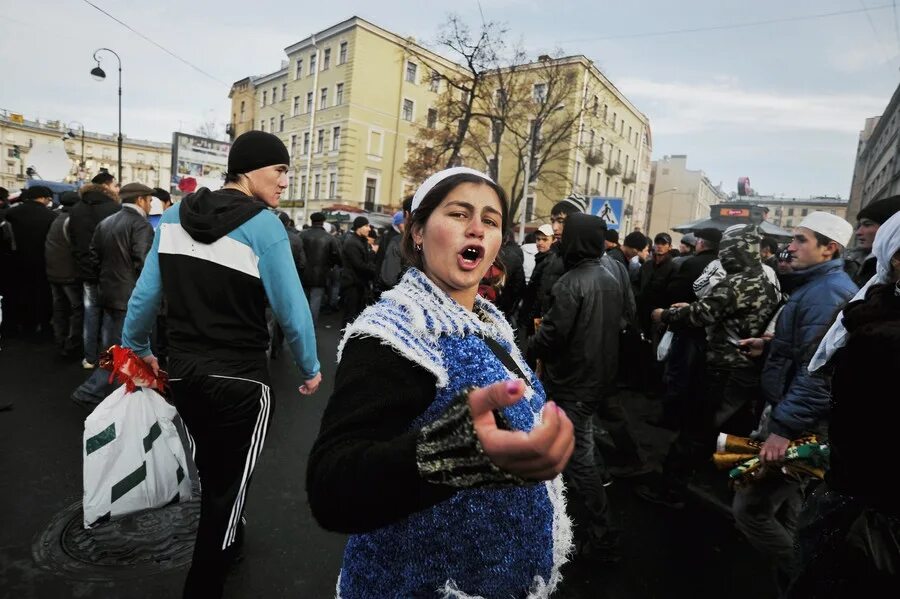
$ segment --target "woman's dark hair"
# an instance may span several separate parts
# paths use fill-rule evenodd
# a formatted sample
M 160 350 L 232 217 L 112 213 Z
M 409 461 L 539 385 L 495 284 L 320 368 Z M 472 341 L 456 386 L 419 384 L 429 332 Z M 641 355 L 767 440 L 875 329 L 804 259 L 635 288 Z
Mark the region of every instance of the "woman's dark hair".
M 506 193 L 499 185 L 476 175 L 463 173 L 446 178 L 429 191 L 418 206 L 412 213 L 406 224 L 401 242 L 401 254 L 406 264 L 422 270 L 424 266 L 421 252 L 416 251 L 412 234 L 414 230 L 423 227 L 433 212 L 449 194 L 454 188 L 463 183 L 472 183 L 486 185 L 496 193 L 500 201 L 502 218 L 501 231 L 506 231 L 509 217 L 508 213 L 509 209 Z

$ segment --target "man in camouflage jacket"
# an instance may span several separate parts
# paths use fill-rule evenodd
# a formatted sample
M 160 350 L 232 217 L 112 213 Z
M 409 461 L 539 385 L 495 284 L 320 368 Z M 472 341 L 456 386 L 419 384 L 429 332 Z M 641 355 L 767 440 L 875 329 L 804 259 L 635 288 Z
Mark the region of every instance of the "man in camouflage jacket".
M 727 274 L 708 294 L 689 304 L 680 302 L 667 309 L 655 309 L 652 314 L 653 321 L 667 323 L 674 331 L 687 327 L 705 327 L 707 336 L 706 367 L 703 396 L 697 398 L 695 416 L 672 446 L 664 466 L 664 474 L 671 491 L 683 490 L 692 469 L 714 451 L 717 432 L 725 432 L 746 436 L 751 432 L 759 416 L 755 414 L 756 403 L 760 397 L 759 364 L 737 349 L 737 341 L 748 336 L 760 336 L 777 310 L 779 293 L 763 272 L 758 250 L 761 237 L 756 225 L 735 225 L 724 232 L 719 249 L 719 259 Z M 679 501 L 656 501 L 673 507 Z

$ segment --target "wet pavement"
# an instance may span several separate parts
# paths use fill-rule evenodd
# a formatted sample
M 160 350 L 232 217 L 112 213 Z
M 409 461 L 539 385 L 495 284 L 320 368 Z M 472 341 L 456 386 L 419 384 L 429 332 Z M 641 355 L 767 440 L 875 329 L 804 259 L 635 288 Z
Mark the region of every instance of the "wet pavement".
M 0 404 L 13 401 L 13 409 L 0 413 L 0 477 L 4 491 L 0 496 L 0 597 L 154 598 L 179 596 L 186 569 L 183 559 L 145 565 L 143 569 L 98 564 L 62 564 L 46 559 L 47 544 L 61 536 L 47 531 L 65 521 L 82 495 L 81 445 L 85 410 L 70 401 L 69 395 L 88 375 L 76 361 L 58 358 L 50 342 L 42 339 L 3 339 L 0 344 Z M 271 366 L 275 397 L 274 420 L 248 496 L 245 558 L 232 572 L 226 586 L 226 597 L 332 597 L 346 537 L 321 530 L 310 515 L 304 487 L 306 460 L 333 382 L 339 321 L 335 316 L 324 315 L 318 333 L 324 380 L 319 392 L 311 398 L 298 395 L 295 388 L 302 382 L 285 351 Z M 614 566 L 575 562 L 564 568 L 565 579 L 555 598 L 655 598 L 727 596 L 731 599 L 775 597 L 764 562 L 734 528 L 727 511 L 729 493 L 722 473 L 706 472 L 684 510 L 673 510 L 638 499 L 631 490 L 641 479 L 617 479 L 608 489 L 614 515 L 622 531 L 622 561 Z M 665 431 L 645 424 L 657 415 L 656 404 L 636 393 L 626 393 L 623 399 L 652 462 L 658 463 L 670 437 Z

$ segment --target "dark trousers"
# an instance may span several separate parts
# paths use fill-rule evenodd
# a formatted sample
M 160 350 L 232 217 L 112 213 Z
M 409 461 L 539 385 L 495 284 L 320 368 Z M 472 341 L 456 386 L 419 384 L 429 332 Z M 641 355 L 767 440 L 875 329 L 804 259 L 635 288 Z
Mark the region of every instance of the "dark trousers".
M 350 323 L 361 313 L 365 306 L 365 288 L 356 286 L 341 288 L 341 300 L 343 304 L 344 313 L 343 318 L 343 322 L 344 326 Z
M 570 489 L 568 501 L 569 512 L 576 524 L 576 538 L 583 551 L 589 551 L 592 546 L 601 545 L 610 528 L 608 499 L 602 481 L 595 454 L 594 429 L 593 416 L 602 405 L 598 402 L 588 402 L 555 400 L 573 423 L 575 438 L 575 449 L 564 471 L 564 477 Z
M 73 394 L 73 398 L 85 403 L 98 404 L 120 386 L 118 382 L 109 382 L 110 372 L 97 367 L 83 384 L 78 387 Z M 112 345 L 120 344 L 126 311 L 113 309 L 101 308 L 101 340 L 100 353 L 107 350 Z
M 52 322 L 55 340 L 59 349 L 65 352 L 80 350 L 82 345 L 83 307 L 83 291 L 81 283 L 64 284 L 50 283 L 53 302 L 53 313 Z
M 596 403 L 590 404 L 594 409 L 594 434 L 597 434 L 600 426 L 607 432 L 615 445 L 617 459 L 624 464 L 636 466 L 643 464 L 644 460 L 641 454 L 638 441 L 618 394 L 610 393 L 602 396 Z M 598 451 L 598 465 L 601 470 L 606 469 L 602 456 Z
M 251 365 L 230 365 L 222 369 L 222 374 L 199 374 L 211 371 L 207 362 L 202 370 L 198 364 L 181 356 L 170 355 L 169 363 L 172 399 L 190 435 L 201 484 L 201 513 L 191 568 L 188 573 L 183 594 L 185 598 L 203 597 L 208 598 L 221 597 L 227 572 L 239 552 L 243 539 L 243 514 L 254 467 L 262 450 L 271 416 L 273 400 L 265 363 Z
M 690 421 L 686 422 L 671 446 L 664 461 L 663 472 L 669 483 L 679 486 L 685 485 L 692 474 L 700 465 L 708 461 L 715 450 L 717 435 L 721 432 L 743 436 L 748 436 L 755 426 L 754 406 L 759 397 L 759 372 L 754 368 L 725 369 L 708 367 L 705 371 L 702 397 Z

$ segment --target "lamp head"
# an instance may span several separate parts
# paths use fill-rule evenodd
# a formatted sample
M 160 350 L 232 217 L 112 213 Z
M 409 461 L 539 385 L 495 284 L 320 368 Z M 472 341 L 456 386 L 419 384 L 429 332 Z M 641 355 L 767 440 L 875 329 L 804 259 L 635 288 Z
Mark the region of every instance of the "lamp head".
M 90 74 L 94 79 L 98 81 L 102 81 L 105 79 L 106 75 L 103 69 L 99 65 L 99 61 L 97 66 L 91 70 Z

